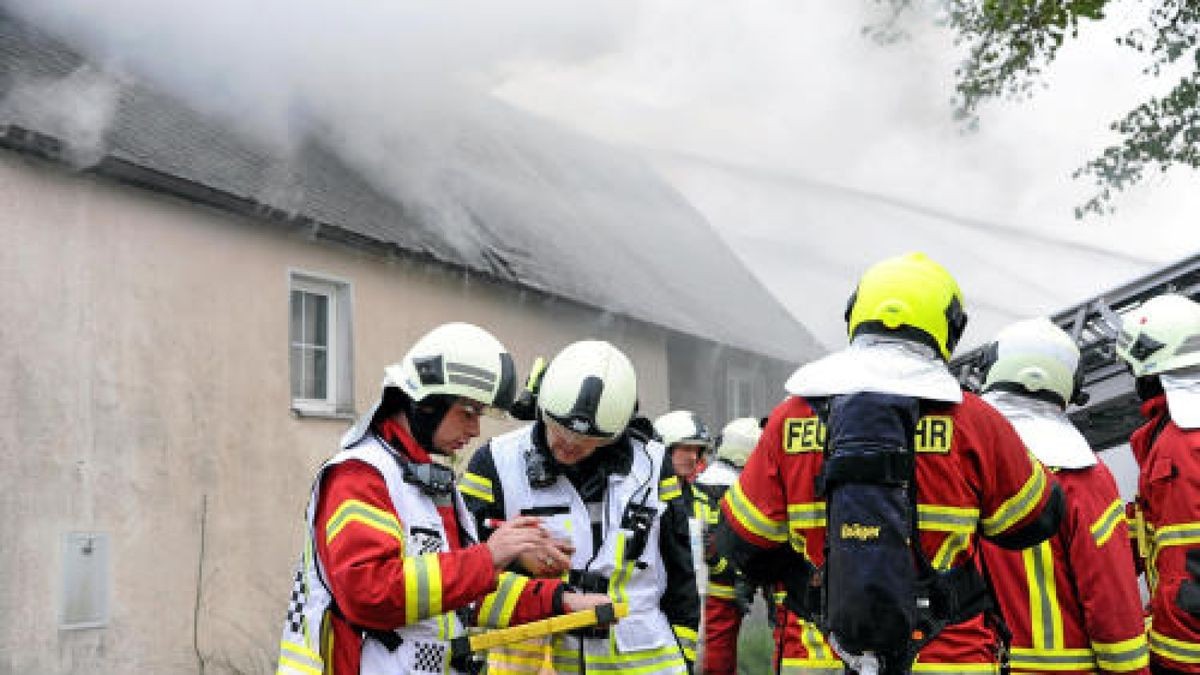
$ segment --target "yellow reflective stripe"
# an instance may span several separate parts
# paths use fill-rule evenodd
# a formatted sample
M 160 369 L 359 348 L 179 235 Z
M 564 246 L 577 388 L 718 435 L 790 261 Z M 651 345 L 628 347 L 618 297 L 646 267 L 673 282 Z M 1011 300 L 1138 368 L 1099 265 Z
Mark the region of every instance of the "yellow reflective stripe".
M 586 654 L 586 669 L 587 673 L 602 672 L 631 673 L 637 675 L 649 673 L 678 673 L 682 675 L 687 673 L 687 667 L 678 646 L 672 645 L 656 649 L 632 652 L 624 654 L 600 655 Z M 564 669 L 568 672 L 578 672 L 578 649 L 560 648 L 561 641 L 556 641 L 556 649 L 554 657 L 555 669 Z
M 1151 629 L 1149 636 L 1149 642 L 1150 650 L 1154 653 L 1180 663 L 1196 664 L 1200 663 L 1200 644 L 1183 641 L 1165 636 Z
M 441 573 L 438 554 L 432 553 L 418 556 L 404 557 L 403 570 L 405 586 L 406 625 L 411 625 L 423 619 L 442 614 L 442 594 Z
M 990 663 L 917 663 L 913 665 L 912 672 L 927 675 L 961 675 L 969 673 L 999 673 L 999 665 Z
M 978 527 L 980 512 L 977 508 L 918 504 L 918 526 L 920 530 L 963 533 L 973 533 Z
M 789 530 L 789 542 L 792 549 L 804 556 L 805 560 L 812 561 L 807 551 L 807 541 L 805 537 L 794 530 Z
M 661 501 L 669 501 L 682 495 L 682 490 L 677 476 L 671 476 L 659 482 L 659 497 Z
M 323 671 L 323 663 L 319 655 L 303 646 L 282 640 L 280 661 L 278 671 L 279 675 L 289 675 L 293 673 L 300 673 L 304 675 L 321 675 Z
M 1096 543 L 1097 547 L 1101 547 L 1110 539 L 1118 524 L 1123 519 L 1124 515 L 1123 503 L 1119 500 L 1115 500 L 1111 504 L 1090 528 L 1091 533 Z
M 731 600 L 735 599 L 735 591 L 733 586 L 713 582 L 709 582 L 708 587 L 709 595 L 718 599 Z
M 840 663 L 840 660 L 836 658 L 819 630 L 814 624 L 803 620 L 798 620 L 798 624 L 802 627 L 801 640 L 810 659 L 818 664 L 829 665 Z
M 504 628 L 510 625 L 514 609 L 529 580 L 527 577 L 509 572 L 504 572 L 499 575 L 497 590 L 485 597 L 480 607 L 479 618 L 481 624 L 489 627 Z
M 625 587 L 633 571 L 634 563 L 624 563 L 626 539 L 625 532 L 619 531 L 617 537 L 614 548 L 614 571 L 610 578 L 609 594 L 616 602 L 627 602 L 626 591 Z
M 838 660 L 824 660 L 800 658 L 783 658 L 781 665 L 780 675 L 841 675 L 845 672 L 842 662 Z
M 678 625 L 672 625 L 673 631 L 686 659 L 692 661 L 696 661 L 695 651 L 698 638 L 696 631 L 686 626 Z
M 1036 459 L 1030 459 L 1033 469 L 1032 474 L 1023 487 L 1011 498 L 1000 505 L 990 517 L 984 518 L 982 522 L 984 533 L 989 536 L 994 536 L 1004 533 L 1028 515 L 1038 504 L 1046 487 L 1045 473 Z
M 1010 655 L 1010 665 L 1012 670 L 1020 671 L 1045 672 L 1060 670 L 1083 670 L 1092 672 L 1096 665 L 1091 649 L 1036 649 L 1017 647 L 1012 647 Z
M 1140 634 L 1132 638 L 1116 643 L 1108 643 L 1092 642 L 1091 645 L 1098 665 L 1105 670 L 1109 671 L 1124 672 L 1148 667 L 1149 657 L 1149 646 L 1145 634 Z
M 932 560 L 930 565 L 939 570 L 945 570 L 951 567 L 959 554 L 967 549 L 971 541 L 971 534 L 962 532 L 955 532 L 948 535 L 945 539 Z
M 1057 594 L 1052 547 L 1047 541 L 1021 551 L 1027 576 L 1031 622 L 1032 644 L 1035 650 L 1059 649 L 1063 648 L 1063 622 Z
M 465 472 L 458 482 L 459 491 L 489 503 L 494 503 L 494 496 L 492 483 L 490 479 L 470 472 Z
M 787 508 L 788 516 L 788 524 L 790 528 L 801 529 L 821 528 L 826 526 L 826 502 L 809 502 L 807 503 L 788 504 Z
M 1171 547 L 1200 544 L 1200 523 L 1190 522 L 1164 526 L 1151 530 L 1150 535 L 1152 542 L 1151 552 L 1147 569 L 1147 578 L 1152 590 L 1157 587 L 1158 575 L 1157 564 L 1159 555 L 1163 549 Z
M 710 574 L 716 574 L 718 575 L 722 573 L 727 569 L 728 565 L 728 560 L 725 558 L 721 558 L 711 567 Z
M 350 499 L 342 503 L 330 518 L 326 526 L 326 542 L 327 546 L 349 523 L 358 522 L 396 538 L 403 545 L 403 531 L 395 514 L 383 510 L 359 500 Z
M 1153 534 L 1155 546 L 1160 549 L 1174 546 L 1189 545 L 1200 543 L 1200 523 L 1196 522 L 1180 523 L 1161 527 L 1156 529 Z
M 740 482 L 734 482 L 726 497 L 731 512 L 737 521 L 748 531 L 764 539 L 775 542 L 781 543 L 787 540 L 788 535 L 785 523 L 767 518 L 746 496 L 742 490 Z

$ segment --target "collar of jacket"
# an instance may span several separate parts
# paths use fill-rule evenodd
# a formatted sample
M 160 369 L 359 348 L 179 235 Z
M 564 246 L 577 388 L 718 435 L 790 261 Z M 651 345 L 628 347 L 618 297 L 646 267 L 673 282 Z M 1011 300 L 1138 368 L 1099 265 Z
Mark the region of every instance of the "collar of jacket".
M 430 454 L 416 442 L 412 435 L 393 419 L 389 418 L 378 423 L 376 433 L 394 449 L 403 454 L 410 461 L 417 464 L 425 464 L 433 462 Z
M 1200 429 L 1200 368 L 1191 368 L 1184 370 L 1161 374 L 1160 378 L 1172 420 L 1176 425 L 1185 430 Z

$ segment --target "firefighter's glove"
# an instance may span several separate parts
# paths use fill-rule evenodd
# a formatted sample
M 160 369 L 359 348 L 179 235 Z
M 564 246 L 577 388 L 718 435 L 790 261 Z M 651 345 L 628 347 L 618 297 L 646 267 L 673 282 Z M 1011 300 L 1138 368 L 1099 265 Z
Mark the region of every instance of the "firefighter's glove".
M 743 576 L 739 575 L 735 578 L 734 585 L 734 598 L 737 609 L 742 616 L 749 614 L 755 595 L 756 587 Z

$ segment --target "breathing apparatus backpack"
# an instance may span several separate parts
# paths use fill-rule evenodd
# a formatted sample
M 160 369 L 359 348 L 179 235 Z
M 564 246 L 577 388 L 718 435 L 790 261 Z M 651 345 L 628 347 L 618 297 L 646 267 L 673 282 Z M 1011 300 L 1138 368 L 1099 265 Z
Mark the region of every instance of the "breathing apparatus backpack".
M 879 673 L 909 673 L 917 652 L 945 626 L 973 616 L 988 607 L 988 589 L 972 563 L 944 572 L 934 571 L 920 545 L 916 496 L 914 435 L 922 413 L 920 399 L 870 391 L 833 397 L 816 406 L 826 419 L 828 429 L 822 474 L 817 480 L 817 493 L 826 499 L 827 532 L 818 624 L 850 664 L 856 656 L 875 657 Z

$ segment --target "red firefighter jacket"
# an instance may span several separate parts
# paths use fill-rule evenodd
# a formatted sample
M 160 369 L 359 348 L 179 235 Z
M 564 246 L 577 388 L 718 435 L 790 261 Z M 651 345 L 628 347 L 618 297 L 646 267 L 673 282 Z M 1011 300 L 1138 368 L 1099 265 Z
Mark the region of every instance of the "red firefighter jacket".
M 325 568 L 330 589 L 343 616 L 331 616 L 333 643 L 325 660 L 334 665 L 330 675 L 351 675 L 359 673 L 361 637 L 356 627 L 387 631 L 405 625 L 408 602 L 419 602 L 418 598 L 408 598 L 405 580 L 405 551 L 396 531 L 404 527 L 405 516 L 394 509 L 384 478 L 368 464 L 350 459 L 328 470 L 322 480 L 316 516 L 316 550 Z M 430 592 L 439 594 L 445 612 L 464 607 L 497 590 L 498 580 L 487 545 L 475 544 L 464 547 L 454 507 L 439 508 L 452 551 L 438 555 L 441 585 Z M 553 596 L 562 582 L 555 580 L 530 580 L 512 575 L 521 592 L 511 614 L 503 619 L 505 625 L 514 625 L 553 615 Z M 408 433 L 395 424 L 385 424 L 381 436 L 415 463 L 429 463 L 429 456 Z M 348 505 L 379 515 L 375 518 L 334 519 Z M 330 521 L 340 521 L 330 529 Z
M 1013 635 L 1010 653 L 1011 673 L 1127 673 L 1148 674 L 1148 651 L 1140 599 L 1122 503 L 1112 474 L 1103 463 L 1082 469 L 1057 471 L 1056 476 L 1064 492 L 1066 509 L 1057 534 L 1045 542 L 1020 551 L 1010 551 L 985 542 L 983 550 L 988 571 L 1006 622 Z
M 1152 661 L 1181 672 L 1200 673 L 1200 619 L 1183 610 L 1177 603 L 1180 587 L 1191 579 L 1186 569 L 1186 554 L 1200 547 L 1200 430 L 1183 430 L 1171 421 L 1165 397 L 1161 395 L 1144 403 L 1141 412 L 1148 421 L 1131 435 L 1130 444 L 1140 467 L 1138 505 L 1149 531 L 1151 549 L 1146 568 L 1151 590 L 1151 623 L 1149 639 Z
M 936 570 L 973 563 L 980 533 L 991 538 L 1021 537 L 1040 528 L 1052 494 L 1052 478 L 1028 452 L 1013 428 L 997 411 L 972 394 L 964 393 L 964 401 L 926 409 L 915 434 L 917 498 L 921 547 Z M 782 581 L 806 567 L 806 563 L 819 567 L 824 563 L 825 502 L 816 496 L 815 480 L 822 470 L 825 427 L 808 403 L 800 397 L 789 397 L 774 409 L 757 446 L 740 477 L 722 501 L 723 523 L 717 537 L 728 556 L 753 579 Z M 933 674 L 998 672 L 996 637 L 981 614 L 947 628 L 920 651 L 913 673 Z M 818 631 L 809 624 L 798 624 L 793 615 L 783 626 L 782 672 L 841 673 L 841 664 Z

